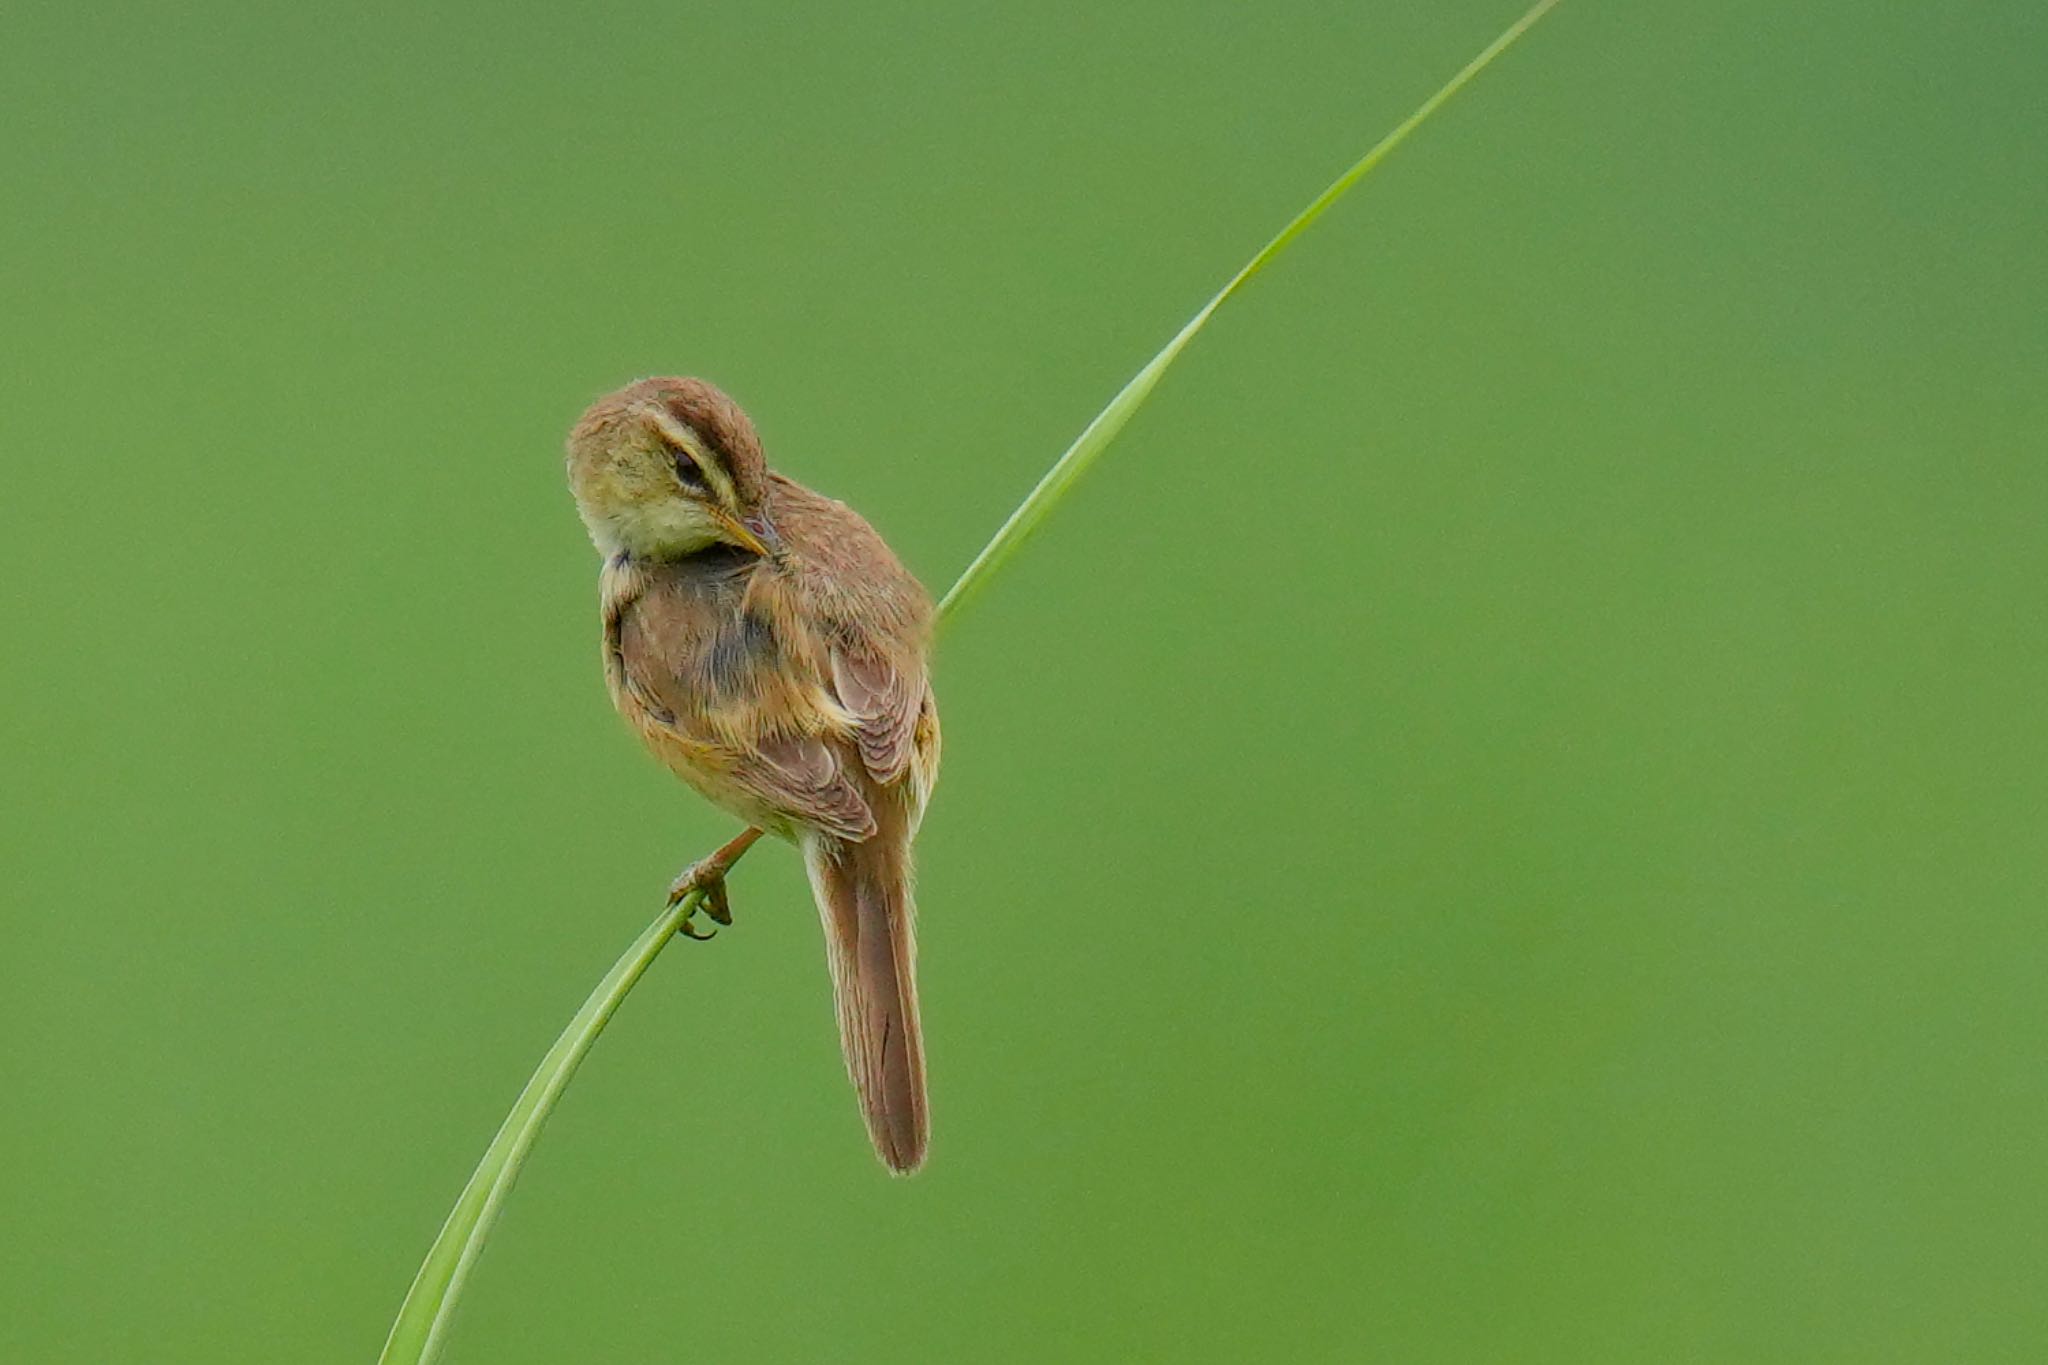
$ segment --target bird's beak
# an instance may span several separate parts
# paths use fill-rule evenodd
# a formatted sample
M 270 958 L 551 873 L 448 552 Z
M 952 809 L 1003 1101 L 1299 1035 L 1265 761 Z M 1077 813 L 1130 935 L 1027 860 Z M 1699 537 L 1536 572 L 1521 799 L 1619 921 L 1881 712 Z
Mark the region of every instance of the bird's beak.
M 763 518 L 754 517 L 743 521 L 721 510 L 717 514 L 719 522 L 737 544 L 753 553 L 765 557 L 772 557 L 780 547 L 779 537 Z

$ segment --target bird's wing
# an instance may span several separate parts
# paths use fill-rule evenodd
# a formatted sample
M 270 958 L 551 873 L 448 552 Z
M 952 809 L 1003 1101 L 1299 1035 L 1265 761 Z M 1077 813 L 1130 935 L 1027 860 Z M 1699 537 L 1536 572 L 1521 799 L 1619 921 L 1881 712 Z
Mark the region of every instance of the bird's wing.
M 762 739 L 745 750 L 731 750 L 730 779 L 778 812 L 835 837 L 856 842 L 871 838 L 877 830 L 876 817 L 829 743 L 817 736 L 787 735 Z
M 923 668 L 898 667 L 878 652 L 855 642 L 834 646 L 829 653 L 832 687 L 841 707 L 856 722 L 856 739 L 862 764 L 875 781 L 889 786 L 899 782 L 910 768 L 919 716 L 927 704 L 928 685 Z
M 848 507 L 781 478 L 773 479 L 774 517 L 801 568 L 777 580 L 775 589 L 788 605 L 788 615 L 807 624 L 817 666 L 841 716 L 850 721 L 861 767 L 880 786 L 894 787 L 919 765 L 936 725 L 925 663 L 930 637 L 931 605 L 923 589 L 871 526 Z

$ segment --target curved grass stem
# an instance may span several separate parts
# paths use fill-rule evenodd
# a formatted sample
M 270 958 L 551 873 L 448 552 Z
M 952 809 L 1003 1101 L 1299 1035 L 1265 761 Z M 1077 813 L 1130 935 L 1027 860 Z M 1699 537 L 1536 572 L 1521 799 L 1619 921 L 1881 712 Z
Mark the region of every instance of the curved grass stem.
M 588 1051 L 627 995 L 681 925 L 702 905 L 703 892 L 694 891 L 656 918 L 598 984 L 531 1076 L 457 1201 L 409 1289 L 380 1356 L 380 1365 L 425 1363 L 438 1358 L 455 1307 L 486 1238 L 547 1117 Z
M 468 1181 L 409 1289 L 380 1357 L 380 1365 L 425 1365 L 439 1357 L 457 1303 L 505 1200 L 540 1131 L 581 1062 L 624 999 L 684 921 L 702 902 L 702 892 L 694 892 L 655 918 L 597 986 L 535 1070 Z M 1559 1 L 1541 0 L 1325 189 L 1230 279 L 1092 420 L 949 589 L 938 607 L 940 625 L 948 624 L 1030 536 L 1116 437 L 1178 356 L 1217 310 Z

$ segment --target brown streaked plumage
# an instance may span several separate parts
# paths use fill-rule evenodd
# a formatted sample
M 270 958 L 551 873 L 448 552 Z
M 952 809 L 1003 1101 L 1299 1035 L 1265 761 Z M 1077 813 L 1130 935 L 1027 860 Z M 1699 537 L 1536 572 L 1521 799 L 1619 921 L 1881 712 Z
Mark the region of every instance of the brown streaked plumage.
M 753 425 L 736 403 L 702 379 L 644 379 L 596 402 L 577 423 L 568 442 L 568 481 L 600 553 L 604 670 L 614 703 L 654 753 L 698 792 L 754 827 L 790 840 L 802 849 L 825 932 L 844 1054 L 875 1148 L 892 1170 L 908 1173 L 925 1158 L 929 1123 L 916 986 L 911 844 L 938 772 L 939 726 L 926 665 L 933 611 L 926 593 L 868 524 L 850 509 L 769 470 Z M 674 894 L 702 886 L 713 917 L 725 919 L 722 877 L 729 858 L 713 858 L 685 873 Z M 752 841 L 751 833 L 727 846 L 734 856 Z

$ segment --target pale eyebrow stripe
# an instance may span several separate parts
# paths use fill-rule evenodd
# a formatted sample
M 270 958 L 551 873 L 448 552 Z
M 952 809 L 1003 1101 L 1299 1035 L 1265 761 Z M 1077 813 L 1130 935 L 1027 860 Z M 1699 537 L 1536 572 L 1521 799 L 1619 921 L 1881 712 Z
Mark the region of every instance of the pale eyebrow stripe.
M 690 429 L 677 421 L 665 408 L 657 404 L 648 403 L 640 406 L 639 411 L 653 422 L 670 442 L 695 454 L 701 450 L 701 443 Z
M 723 504 L 729 509 L 737 507 L 735 489 L 721 462 L 693 430 L 678 421 L 660 405 L 648 404 L 642 409 L 668 440 L 691 455 Z

